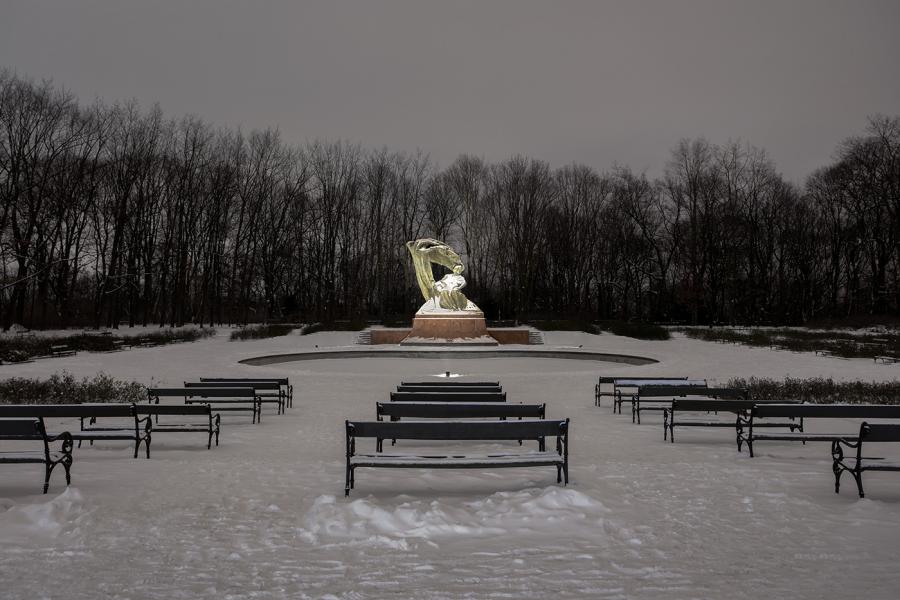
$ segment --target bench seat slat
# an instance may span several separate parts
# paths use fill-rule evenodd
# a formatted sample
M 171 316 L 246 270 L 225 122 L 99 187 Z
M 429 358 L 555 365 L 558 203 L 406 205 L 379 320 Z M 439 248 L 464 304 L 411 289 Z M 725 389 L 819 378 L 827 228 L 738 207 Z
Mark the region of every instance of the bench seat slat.
M 489 455 L 458 455 L 436 456 L 400 455 L 379 454 L 375 455 L 356 455 L 349 460 L 352 466 L 366 467 L 421 468 L 463 468 L 533 466 L 553 466 L 563 464 L 563 457 L 555 452 L 540 452 L 536 453 Z
M 45 463 L 45 453 L 42 451 L 18 451 L 14 452 L 0 452 L 0 463 Z M 51 451 L 49 454 L 51 461 L 59 461 L 65 456 L 63 453 Z
M 152 429 L 153 433 L 162 432 L 208 432 L 210 427 L 206 424 L 155 424 Z
M 70 432 L 73 440 L 98 440 L 102 439 L 115 440 L 135 440 L 137 436 L 134 429 L 122 429 L 116 430 L 108 429 L 94 430 L 90 429 L 82 430 L 74 430 Z M 140 430 L 142 434 L 144 430 Z M 49 434 L 52 435 L 59 435 L 57 434 Z
M 761 440 L 776 441 L 825 441 L 848 440 L 856 438 L 857 433 L 846 433 L 842 434 L 836 433 L 817 433 L 795 432 L 793 433 L 786 432 L 782 433 L 766 433 L 758 434 L 754 433 L 753 437 L 753 441 Z M 754 428 L 758 425 L 754 424 Z
M 722 427 L 735 428 L 736 426 L 735 421 L 679 421 L 674 424 L 679 427 Z
M 860 461 L 860 466 L 862 470 L 887 471 L 900 471 L 900 462 L 886 462 L 882 460 L 869 459 Z

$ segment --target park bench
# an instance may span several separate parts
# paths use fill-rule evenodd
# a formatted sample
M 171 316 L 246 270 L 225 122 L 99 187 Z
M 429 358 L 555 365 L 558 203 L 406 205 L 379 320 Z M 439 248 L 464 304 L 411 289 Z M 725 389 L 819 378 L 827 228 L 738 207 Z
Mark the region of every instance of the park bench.
M 675 386 L 683 387 L 683 386 L 706 387 L 707 383 L 705 379 L 669 378 L 662 377 L 656 378 L 627 378 L 615 377 L 610 382 L 612 385 L 612 392 L 596 392 L 595 403 L 599 407 L 601 398 L 607 396 L 612 396 L 613 400 L 612 408 L 614 413 L 618 411 L 620 415 L 624 398 L 631 396 L 625 390 L 632 390 L 632 394 L 642 385 Z M 597 384 L 595 390 L 598 390 L 600 384 Z
M 502 392 L 501 386 L 473 386 L 455 387 L 404 385 L 398 385 L 396 392 L 441 393 L 498 393 Z
M 150 403 L 159 404 L 161 398 L 182 398 L 185 404 L 211 404 L 217 413 L 224 412 L 252 412 L 252 422 L 256 423 L 261 420 L 261 400 L 253 388 L 243 388 L 148 388 L 148 398 Z
M 77 352 L 67 345 L 61 344 L 59 345 L 51 345 L 49 348 L 49 355 L 52 357 L 57 357 L 74 356 Z
M 628 378 L 620 376 L 600 376 L 595 386 L 595 406 L 600 406 L 600 399 L 603 397 L 616 397 L 615 388 L 615 384 L 616 380 L 622 380 L 629 379 L 633 381 L 685 381 L 688 377 L 632 377 Z M 613 385 L 612 391 L 603 391 L 601 387 L 605 385 Z M 615 402 L 613 406 L 615 412 Z
M 638 391 L 641 386 L 674 387 L 681 388 L 705 388 L 709 386 L 705 379 L 685 379 L 681 380 L 677 379 L 670 380 L 664 379 L 655 380 L 651 379 L 618 379 L 613 383 L 614 391 L 614 404 L 613 408 L 615 413 L 617 407 L 620 415 L 625 397 L 631 397 Z M 625 390 L 632 390 L 629 395 Z M 632 408 L 634 408 L 634 403 L 632 397 Z
M 894 364 L 900 362 L 900 356 L 884 355 L 879 355 L 874 357 L 874 362 L 877 363 L 880 361 L 884 364 Z
M 632 410 L 632 421 L 641 424 L 641 412 L 662 412 L 670 408 L 673 400 L 679 397 L 685 398 L 689 397 L 719 399 L 748 399 L 746 390 L 734 388 L 712 388 L 705 386 L 691 386 L 657 385 L 642 385 L 638 387 L 636 393 L 631 396 Z
M 293 401 L 293 385 L 291 385 L 288 378 L 265 378 L 261 377 L 251 378 L 247 377 L 241 378 L 213 378 L 201 377 L 199 382 L 210 383 L 244 383 L 267 382 L 277 382 L 281 387 L 281 389 L 286 399 L 286 406 L 292 409 Z
M 737 437 L 741 435 L 742 422 L 741 417 L 746 415 L 759 401 L 740 399 L 674 399 L 670 407 L 663 411 L 664 440 L 668 439 L 674 444 L 674 429 L 676 425 L 680 427 L 722 427 L 735 429 Z M 755 426 L 770 428 L 786 428 L 792 431 L 799 428 L 800 424 L 793 420 L 788 421 L 770 421 L 758 422 Z M 708 417 L 710 413 L 717 414 L 721 412 L 733 414 L 733 419 L 724 420 L 720 418 Z M 676 414 L 703 412 L 708 416 L 689 416 L 676 420 Z
M 444 381 L 426 381 L 412 382 L 402 381 L 400 385 L 403 386 L 417 386 L 458 387 L 474 386 L 477 387 L 502 387 L 499 381 L 455 381 L 448 379 Z
M 863 456 L 863 442 L 875 443 L 888 442 L 900 442 L 900 424 L 870 424 L 864 421 L 860 427 L 858 435 L 852 438 L 835 440 L 832 444 L 833 470 L 835 477 L 835 493 L 839 493 L 841 476 L 845 471 L 850 473 L 854 478 L 857 485 L 860 499 L 865 497 L 862 482 L 862 472 L 867 471 L 900 472 L 900 462 L 886 461 L 880 458 L 868 457 Z M 843 450 L 845 446 L 851 449 L 855 449 L 855 457 L 849 460 L 845 458 Z
M 398 422 L 356 422 L 346 421 L 346 473 L 345 496 L 355 487 L 355 470 L 362 467 L 379 468 L 468 468 L 485 469 L 515 467 L 555 466 L 557 470 L 557 482 L 568 481 L 568 435 L 569 419 L 561 420 L 539 420 L 476 422 L 443 421 L 433 422 L 414 421 Z M 356 438 L 459 441 L 490 441 L 536 439 L 545 437 L 557 437 L 556 451 L 523 452 L 496 454 L 465 455 L 457 454 L 441 456 L 435 455 L 356 454 Z
M 54 468 L 60 464 L 64 466 L 67 486 L 71 483 L 71 476 L 70 471 L 73 460 L 72 454 L 73 446 L 73 440 L 68 431 L 53 435 L 49 435 L 46 431 L 43 419 L 39 417 L 24 419 L 0 419 L 0 440 L 13 441 L 40 440 L 43 444 L 43 450 L 21 450 L 0 452 L 0 463 L 11 464 L 43 464 L 45 468 L 45 475 L 43 493 L 48 493 L 51 474 Z M 50 443 L 61 440 L 61 448 L 57 451 L 50 450 Z
M 530 418 L 545 419 L 546 404 L 538 404 L 474 403 L 438 402 L 398 402 L 388 403 L 376 402 L 376 420 L 381 421 L 386 417 L 393 421 L 398 421 L 402 418 L 455 420 L 460 419 L 489 419 L 494 418 L 504 420 L 509 418 L 516 419 Z M 376 440 L 376 449 L 381 452 L 381 440 Z M 540 449 L 543 450 L 544 440 L 539 440 Z M 393 445 L 397 440 L 391 440 Z
M 148 418 L 140 418 L 135 409 L 135 404 L 115 403 L 85 403 L 81 404 L 34 404 L 0 405 L 0 418 L 30 418 L 55 419 L 78 418 L 80 422 L 79 430 L 69 430 L 69 434 L 73 440 L 78 442 L 78 448 L 86 441 L 91 443 L 103 440 L 119 440 L 134 442 L 134 457 L 137 458 L 141 442 L 145 445 L 146 455 L 149 459 L 151 435 L 151 424 Z M 98 418 L 121 420 L 112 424 L 107 422 L 100 426 L 96 425 Z M 51 431 L 50 436 L 57 435 Z
M 738 451 L 745 442 L 751 457 L 754 456 L 754 443 L 760 441 L 799 441 L 803 443 L 810 442 L 834 442 L 844 439 L 854 439 L 857 435 L 857 431 L 820 432 L 805 432 L 805 420 L 810 419 L 900 419 L 900 405 L 830 404 L 772 403 L 762 404 L 758 403 L 753 406 L 748 415 L 740 417 L 740 432 L 738 436 Z M 785 418 L 800 419 L 796 431 L 786 432 L 756 432 L 759 425 L 757 420 L 763 418 Z
M 506 392 L 457 392 L 390 392 L 390 402 L 467 402 L 471 403 L 480 402 L 506 402 Z
M 214 435 L 216 446 L 219 446 L 219 439 L 221 423 L 221 415 L 213 412 L 210 403 L 198 404 L 171 405 L 161 404 L 136 404 L 135 409 L 137 415 L 146 415 L 148 419 L 153 417 L 156 421 L 152 428 L 152 433 L 206 433 L 208 437 L 207 449 L 211 449 Z M 204 417 L 203 422 L 159 422 L 159 416 Z M 149 459 L 149 439 L 147 445 L 147 455 Z
M 277 414 L 283 414 L 286 402 L 286 397 L 282 391 L 280 384 L 272 381 L 267 382 L 259 381 L 254 382 L 231 382 L 227 383 L 219 382 L 184 382 L 184 386 L 187 388 L 217 389 L 222 388 L 246 388 L 253 389 L 259 397 L 262 404 L 276 404 Z

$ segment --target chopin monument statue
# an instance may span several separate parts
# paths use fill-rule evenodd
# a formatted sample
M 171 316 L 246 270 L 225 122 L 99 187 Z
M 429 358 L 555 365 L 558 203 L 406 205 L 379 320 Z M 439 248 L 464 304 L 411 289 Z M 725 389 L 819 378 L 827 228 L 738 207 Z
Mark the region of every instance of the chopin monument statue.
M 430 238 L 425 238 L 407 242 L 406 246 L 411 255 L 415 269 L 417 282 L 425 302 L 415 315 L 411 334 L 400 344 L 407 345 L 456 344 L 473 345 L 497 345 L 496 340 L 489 335 L 485 323 L 483 312 L 463 294 L 462 290 L 467 283 L 462 275 L 464 267 L 458 254 L 446 243 Z M 439 280 L 435 281 L 432 269 L 433 263 L 451 270 Z
M 455 311 L 478 310 L 477 306 L 470 302 L 461 291 L 466 283 L 462 274 L 464 267 L 458 254 L 446 244 L 434 239 L 427 238 L 408 242 L 406 246 L 412 257 L 418 285 L 427 304 L 419 310 L 434 311 L 439 309 Z M 438 264 L 450 269 L 451 273 L 447 274 L 439 281 L 434 281 L 432 264 Z

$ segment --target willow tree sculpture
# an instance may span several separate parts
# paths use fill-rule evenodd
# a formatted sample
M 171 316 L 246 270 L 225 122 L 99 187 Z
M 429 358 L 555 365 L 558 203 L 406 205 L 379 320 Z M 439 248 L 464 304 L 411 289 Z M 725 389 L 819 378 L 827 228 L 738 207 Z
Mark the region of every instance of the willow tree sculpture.
M 468 300 L 460 290 L 467 284 L 462 274 L 464 267 L 458 254 L 444 242 L 429 238 L 406 242 L 406 246 L 411 255 L 416 272 L 417 282 L 426 301 L 425 310 L 434 309 L 441 309 L 455 311 L 478 310 L 476 306 Z M 450 269 L 451 273 L 445 275 L 442 279 L 435 281 L 431 264 L 438 264 Z

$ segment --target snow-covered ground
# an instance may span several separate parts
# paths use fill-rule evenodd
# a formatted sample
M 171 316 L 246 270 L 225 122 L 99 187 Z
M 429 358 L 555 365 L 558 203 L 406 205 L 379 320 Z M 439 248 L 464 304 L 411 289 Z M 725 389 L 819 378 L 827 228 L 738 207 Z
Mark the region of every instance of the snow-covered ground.
M 63 368 L 80 377 L 103 371 L 118 378 L 173 385 L 205 375 L 288 375 L 296 387 L 294 408 L 281 417 L 268 410 L 259 426 L 244 417 L 224 416 L 221 447 L 206 451 L 203 435 L 155 434 L 152 460 L 132 459 L 126 442 L 107 442 L 76 451 L 72 487 L 65 489 L 62 473 L 54 474 L 49 495 L 40 495 L 41 468 L 0 464 L 0 597 L 5 598 L 669 598 L 896 598 L 900 580 L 900 477 L 895 473 L 865 475 L 867 499 L 858 500 L 851 478 L 845 477 L 842 494 L 834 495 L 828 444 L 759 444 L 757 458 L 738 453 L 728 430 L 679 430 L 677 444 L 663 443 L 660 420 L 649 416 L 643 426 L 593 405 L 593 387 L 598 375 L 689 375 L 724 384 L 731 376 L 801 377 L 878 380 L 900 378 L 900 366 L 703 342 L 679 336 L 668 342 L 646 342 L 613 336 L 547 332 L 545 348 L 572 346 L 653 357 L 660 363 L 647 366 L 536 358 L 434 359 L 367 358 L 297 362 L 258 367 L 237 364 L 238 359 L 314 347 L 352 346 L 356 333 L 327 333 L 230 343 L 223 328 L 216 338 L 193 343 L 0 366 L 0 376 L 43 377 Z M 344 419 L 373 419 L 375 400 L 385 399 L 401 379 L 421 379 L 446 371 L 501 380 L 511 402 L 548 402 L 548 417 L 571 417 L 571 484 L 556 486 L 554 468 L 472 471 L 360 470 L 352 497 L 344 499 Z

